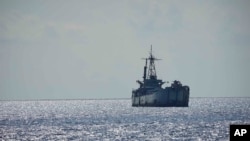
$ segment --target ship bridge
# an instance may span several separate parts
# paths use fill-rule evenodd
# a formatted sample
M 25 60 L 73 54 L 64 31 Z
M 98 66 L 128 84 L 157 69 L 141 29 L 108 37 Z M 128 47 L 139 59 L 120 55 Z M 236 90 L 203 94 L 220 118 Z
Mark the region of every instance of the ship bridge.
M 151 47 L 151 51 L 150 49 L 149 57 L 147 58 L 143 58 L 145 61 L 144 71 L 143 78 L 143 82 L 142 82 L 138 80 L 137 81 L 140 85 L 141 88 L 157 88 L 162 86 L 165 82 L 161 81 L 163 80 L 157 79 L 156 68 L 155 70 L 155 65 L 154 61 L 162 60 L 155 57 L 154 56 L 152 52 L 152 44 Z M 149 64 L 148 66 L 148 62 L 149 60 Z

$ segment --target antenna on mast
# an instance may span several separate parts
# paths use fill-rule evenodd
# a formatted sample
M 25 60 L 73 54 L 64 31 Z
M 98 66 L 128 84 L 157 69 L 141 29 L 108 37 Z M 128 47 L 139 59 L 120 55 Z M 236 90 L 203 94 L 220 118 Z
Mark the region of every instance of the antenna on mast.
M 150 55 L 147 59 L 149 60 L 149 65 L 148 74 L 147 78 L 150 79 L 157 79 L 156 71 L 154 61 L 161 60 L 154 57 L 152 51 L 153 53 L 152 48 L 152 44 L 151 46 Z
M 150 52 L 152 56 L 152 43 L 151 45 L 151 52 Z

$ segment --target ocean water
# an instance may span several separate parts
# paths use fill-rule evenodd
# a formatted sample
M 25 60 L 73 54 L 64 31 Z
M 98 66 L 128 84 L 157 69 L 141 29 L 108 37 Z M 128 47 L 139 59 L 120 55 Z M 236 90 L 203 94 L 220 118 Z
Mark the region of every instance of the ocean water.
M 131 107 L 131 102 L 129 99 L 111 100 L 68 100 L 46 101 L 0 101 L 0 140 L 112 140 L 151 140 L 155 141 L 160 140 L 171 140 L 175 141 L 182 140 L 229 140 L 229 124 L 250 124 L 250 98 L 190 98 L 189 107 L 162 107 L 158 108 L 148 107 Z

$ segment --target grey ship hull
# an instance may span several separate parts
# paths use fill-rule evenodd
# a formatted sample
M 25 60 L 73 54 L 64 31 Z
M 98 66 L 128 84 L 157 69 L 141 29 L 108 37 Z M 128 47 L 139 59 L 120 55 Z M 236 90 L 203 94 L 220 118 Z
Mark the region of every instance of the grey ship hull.
M 145 94 L 144 95 L 142 94 L 137 93 L 132 95 L 132 106 L 158 107 L 188 107 L 189 99 L 189 89 L 184 87 L 185 88 L 179 89 L 175 89 L 171 88 L 167 87 L 169 88 L 159 90 L 151 93 Z

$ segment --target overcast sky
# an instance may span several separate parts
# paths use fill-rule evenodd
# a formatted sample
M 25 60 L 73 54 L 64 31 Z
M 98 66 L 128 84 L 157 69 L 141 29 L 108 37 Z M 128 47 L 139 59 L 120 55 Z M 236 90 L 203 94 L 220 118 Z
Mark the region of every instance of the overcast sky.
M 250 0 L 199 0 L 195 1 L 177 0 L 170 1 L 164 0 L 112 0 L 73 0 L 67 1 L 35 0 L 0 0 L 0 100 L 48 99 L 118 98 L 130 98 L 132 88 L 138 88 L 137 79 L 142 80 L 144 61 L 140 59 L 148 56 L 151 43 L 153 47 L 153 52 L 155 56 L 163 60 L 156 62 L 156 66 L 158 78 L 171 82 L 179 79 L 184 85 L 188 85 L 191 89 L 190 93 L 191 97 L 241 97 L 250 96 L 250 11 Z

